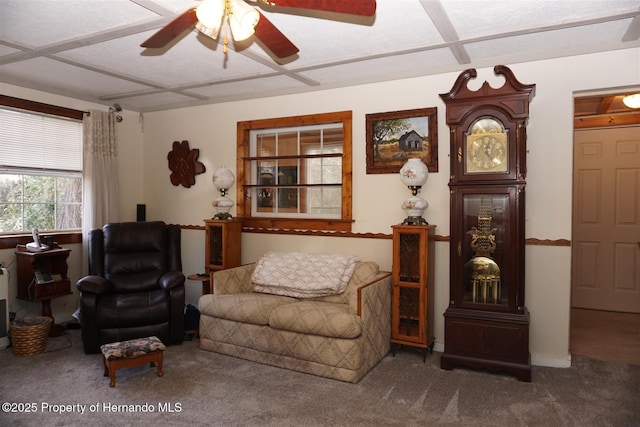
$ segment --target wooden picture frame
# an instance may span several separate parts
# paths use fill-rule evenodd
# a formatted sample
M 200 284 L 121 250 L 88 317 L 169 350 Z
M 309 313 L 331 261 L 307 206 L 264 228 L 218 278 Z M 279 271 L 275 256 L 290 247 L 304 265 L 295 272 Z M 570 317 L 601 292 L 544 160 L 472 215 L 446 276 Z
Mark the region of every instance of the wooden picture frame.
M 421 158 L 431 172 L 438 172 L 437 107 L 370 114 L 366 114 L 366 174 L 398 173 L 408 158 Z

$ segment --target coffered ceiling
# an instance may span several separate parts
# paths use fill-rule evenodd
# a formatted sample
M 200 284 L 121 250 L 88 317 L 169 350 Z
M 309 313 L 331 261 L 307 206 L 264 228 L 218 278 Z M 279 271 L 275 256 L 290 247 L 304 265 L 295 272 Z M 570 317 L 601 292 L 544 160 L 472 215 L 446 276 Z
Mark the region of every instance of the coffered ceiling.
M 259 5 L 251 0 L 246 2 L 258 7 L 300 50 L 297 55 L 281 60 L 274 59 L 253 37 L 242 43 L 230 44 L 229 53 L 223 54 L 221 44 L 191 29 L 186 31 L 164 49 L 143 49 L 140 44 L 175 17 L 201 1 L 186 0 L 0 0 L 0 81 L 108 105 L 118 102 L 126 109 L 143 112 L 332 88 L 481 67 L 628 48 L 640 46 L 640 0 L 378 0 L 376 15 L 370 18 Z

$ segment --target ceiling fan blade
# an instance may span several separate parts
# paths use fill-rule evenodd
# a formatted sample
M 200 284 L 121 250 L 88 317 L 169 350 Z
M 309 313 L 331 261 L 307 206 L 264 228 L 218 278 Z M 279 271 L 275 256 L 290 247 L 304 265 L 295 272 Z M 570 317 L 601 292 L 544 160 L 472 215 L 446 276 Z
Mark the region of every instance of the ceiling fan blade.
M 275 6 L 308 9 L 332 12 L 366 16 L 374 16 L 376 9 L 376 0 L 269 0 Z
M 150 48 L 162 48 L 187 29 L 196 23 L 198 20 L 196 16 L 196 9 L 192 8 L 180 15 L 141 44 L 141 47 Z
M 255 28 L 255 36 L 275 55 L 279 58 L 284 58 L 296 54 L 299 50 L 279 29 L 260 12 L 260 18 Z

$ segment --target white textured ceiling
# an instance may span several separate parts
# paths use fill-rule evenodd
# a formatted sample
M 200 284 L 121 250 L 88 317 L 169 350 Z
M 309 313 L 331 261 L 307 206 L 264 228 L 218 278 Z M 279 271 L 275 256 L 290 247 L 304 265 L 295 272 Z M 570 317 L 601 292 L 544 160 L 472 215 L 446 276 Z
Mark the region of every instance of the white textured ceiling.
M 370 18 L 273 8 L 260 9 L 300 50 L 299 55 L 277 62 L 252 37 L 242 45 L 232 46 L 227 55 L 223 55 L 221 45 L 194 30 L 185 32 L 166 49 L 141 49 L 140 44 L 179 14 L 200 2 L 191 0 L 0 0 L 0 81 L 108 105 L 118 102 L 126 109 L 143 112 L 337 87 L 482 67 L 640 46 L 640 0 L 378 0 L 376 16 Z

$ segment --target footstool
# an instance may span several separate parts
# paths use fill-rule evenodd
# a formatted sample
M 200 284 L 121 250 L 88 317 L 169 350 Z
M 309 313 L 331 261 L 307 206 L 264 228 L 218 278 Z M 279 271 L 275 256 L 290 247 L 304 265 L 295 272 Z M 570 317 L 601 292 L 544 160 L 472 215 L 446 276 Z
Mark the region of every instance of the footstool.
M 100 348 L 103 355 L 104 371 L 104 376 L 110 376 L 110 387 L 115 387 L 115 372 L 122 367 L 134 367 L 149 363 L 152 367 L 157 365 L 157 374 L 159 378 L 163 376 L 162 366 L 163 360 L 163 351 L 167 348 L 156 336 L 136 339 L 120 342 L 116 342 L 102 345 Z

